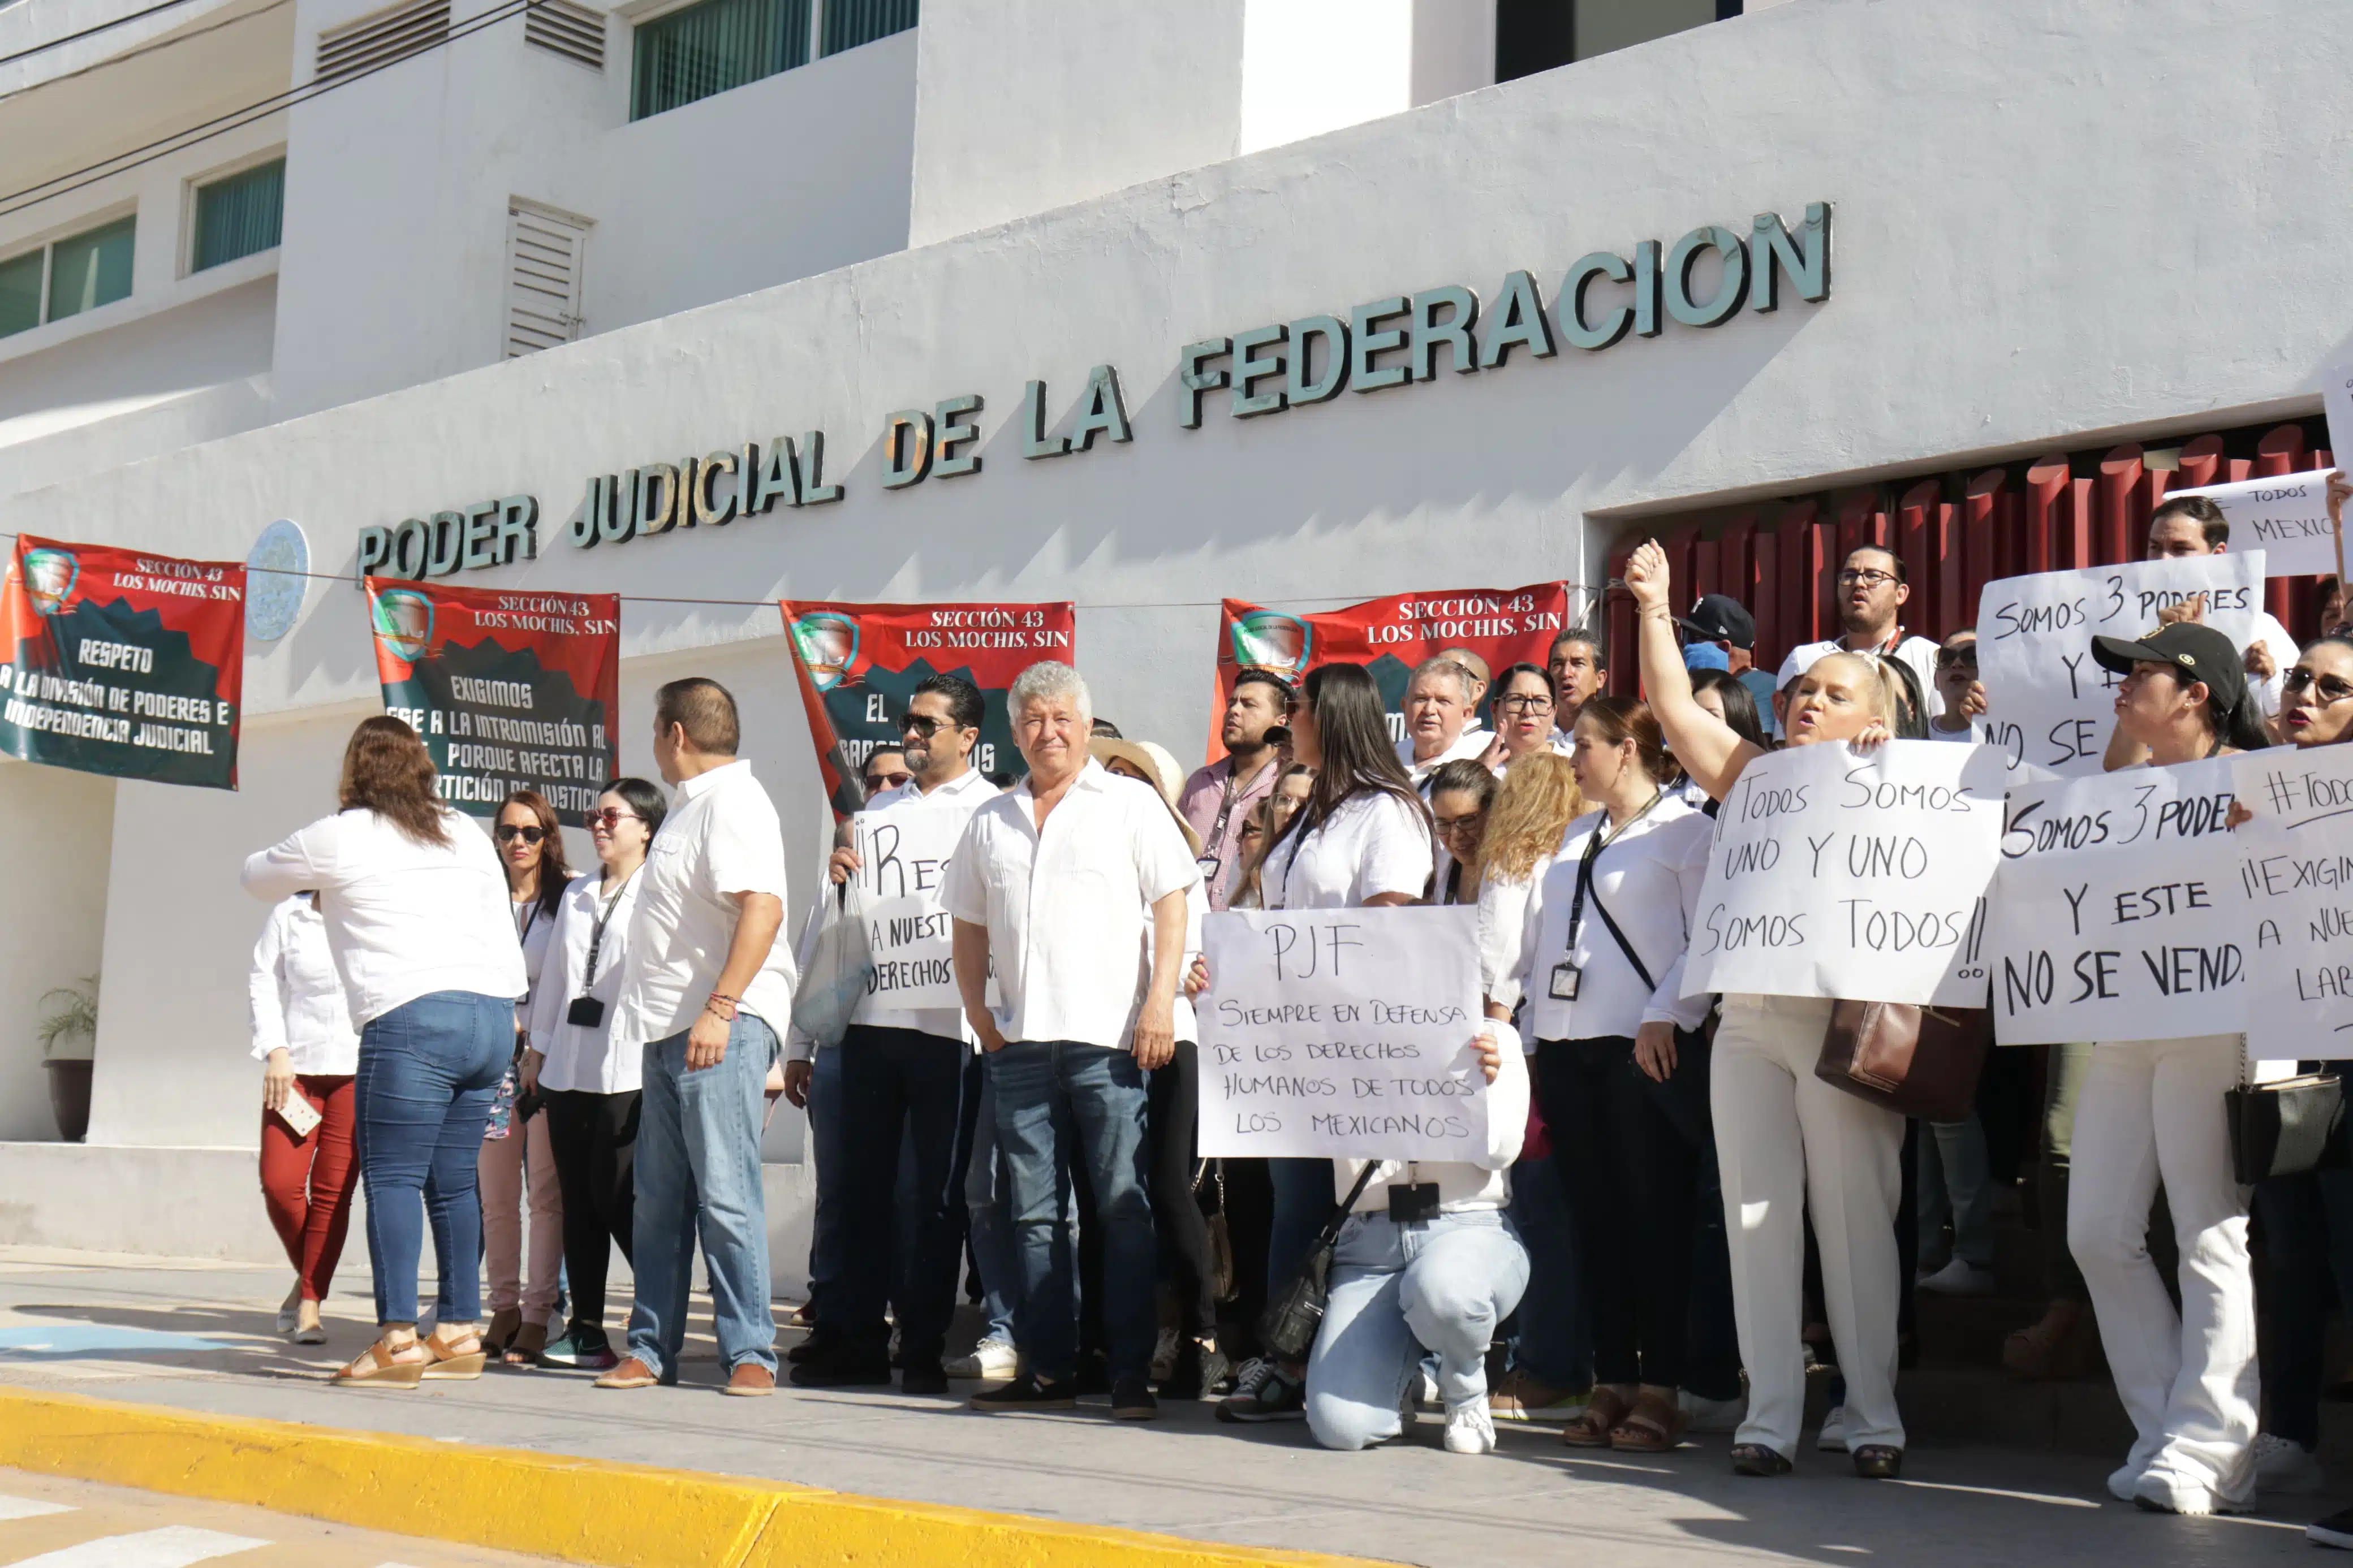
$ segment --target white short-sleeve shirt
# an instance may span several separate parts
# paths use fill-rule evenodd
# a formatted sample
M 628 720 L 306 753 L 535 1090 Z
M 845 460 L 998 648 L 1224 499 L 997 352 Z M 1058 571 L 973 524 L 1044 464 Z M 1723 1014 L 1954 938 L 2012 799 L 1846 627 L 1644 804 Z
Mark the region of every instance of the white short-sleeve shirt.
M 1261 878 L 1269 909 L 1354 908 L 1383 894 L 1403 894 L 1416 900 L 1423 896 L 1435 867 L 1435 837 L 1419 804 L 1383 790 L 1365 789 L 1346 799 L 1324 819 L 1309 826 L 1302 820 L 1270 853 Z
M 612 1048 L 628 1049 L 686 1032 L 701 1013 L 723 968 L 741 912 L 733 894 L 765 893 L 783 900 L 787 890 L 780 823 L 773 803 L 746 762 L 738 759 L 687 780 L 678 785 L 670 810 L 649 845 L 628 936 L 628 956 L 612 1025 Z M 795 971 L 790 944 L 779 940 L 739 1003 L 781 1035 L 790 1016 Z
M 1936 683 L 1936 658 L 1939 645 L 1926 637 L 1905 637 L 1892 654 L 1917 675 L 1923 697 L 1923 720 L 1934 719 L 1943 712 L 1943 700 Z M 1786 657 L 1776 681 L 1776 691 L 1786 689 L 1791 681 L 1810 670 L 1815 662 L 1834 653 L 1849 652 L 1841 640 L 1832 640 L 1799 646 Z M 1763 715 L 1770 718 L 1769 705 Z
M 1150 979 L 1149 910 L 1155 903 L 1200 879 L 1195 858 L 1166 803 L 1150 785 L 1110 773 L 1091 759 L 1050 813 L 1040 832 L 1029 780 L 978 806 L 948 868 L 944 900 L 954 920 L 987 928 L 991 959 L 999 987 L 998 1026 L 1009 1041 L 1073 1041 L 1111 1049 L 1126 1049 Z

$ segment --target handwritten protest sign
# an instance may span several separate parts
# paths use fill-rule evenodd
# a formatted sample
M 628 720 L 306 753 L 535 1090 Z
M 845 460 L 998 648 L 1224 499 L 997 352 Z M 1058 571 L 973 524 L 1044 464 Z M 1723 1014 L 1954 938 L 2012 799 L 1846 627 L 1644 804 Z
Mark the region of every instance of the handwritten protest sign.
M 2232 550 L 2260 550 L 2265 552 L 2267 574 L 2278 577 L 2334 574 L 2337 570 L 2337 543 L 2326 504 L 2327 469 L 2168 492 L 2167 500 L 2184 495 L 2201 495 L 2214 501 L 2231 525 Z
M 1212 988 L 1196 1005 L 1200 1026 L 1199 1152 L 1205 1156 L 1342 1157 L 1462 1162 L 1482 1157 L 1487 1149 L 1486 1084 L 1471 1043 L 1482 1019 L 1475 909 L 1461 907 L 1225 911 L 1206 918 L 1202 940 Z
M 2135 640 L 2156 629 L 2159 611 L 2201 592 L 2207 595 L 2203 619 L 2242 649 L 2253 634 L 2267 559 L 2262 551 L 2151 561 L 2000 579 L 1985 585 L 1977 623 L 1980 668 L 1990 716 L 2024 732 L 2024 762 L 2069 777 L 2100 773 L 2114 724 L 2115 689 L 2124 678 L 2099 667 L 2091 655 L 2095 635 Z
M 1990 747 L 1894 741 L 1866 753 L 1825 742 L 1759 757 L 1746 766 L 1720 811 L 1686 963 L 1684 996 L 1729 992 L 1968 1006 L 1982 1005 L 1987 978 L 1979 958 L 2007 768 L 2005 757 Z
M 2230 759 L 2236 796 L 2253 815 L 2237 832 L 2251 904 L 2250 986 L 2263 1005 L 2248 1008 L 2249 1055 L 2259 1060 L 2342 1058 L 2353 1035 L 2353 746 L 2327 746 L 2297 751 L 2271 750 Z
M 2246 1028 L 2252 916 L 2243 883 L 2242 850 L 2227 828 L 2234 759 L 2220 758 L 2162 768 L 2143 768 L 2014 788 L 2009 795 L 1993 901 L 1997 913 L 1990 952 L 1997 1040 L 2005 1045 L 2178 1038 Z
M 874 969 L 867 992 L 879 1005 L 895 1008 L 957 1008 L 962 1006 L 952 967 L 953 923 L 941 897 L 947 864 L 969 821 L 969 812 L 919 805 L 856 814 L 857 889 L 869 929 Z M 991 975 L 987 1001 L 996 1003 L 996 980 Z

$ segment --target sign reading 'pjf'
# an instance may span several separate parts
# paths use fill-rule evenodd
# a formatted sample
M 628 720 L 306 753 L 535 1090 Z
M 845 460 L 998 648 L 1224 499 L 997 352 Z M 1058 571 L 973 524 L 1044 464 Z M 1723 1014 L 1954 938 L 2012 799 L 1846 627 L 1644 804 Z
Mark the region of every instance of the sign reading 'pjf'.
M 1481 1160 L 1488 1150 L 1486 1084 L 1472 1041 L 1482 1020 L 1475 909 L 1461 907 L 1225 911 L 1206 918 L 1203 941 L 1212 989 L 1196 1002 L 1200 1031 L 1199 1152 L 1205 1156 L 1257 1156 L 1462 1162 Z

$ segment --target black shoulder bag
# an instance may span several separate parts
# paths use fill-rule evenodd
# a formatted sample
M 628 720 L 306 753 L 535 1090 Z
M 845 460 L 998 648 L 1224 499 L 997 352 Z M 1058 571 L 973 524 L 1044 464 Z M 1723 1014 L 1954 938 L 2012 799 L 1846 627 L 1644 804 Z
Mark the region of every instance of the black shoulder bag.
M 1295 1363 L 1305 1362 L 1320 1330 L 1328 1301 L 1328 1275 L 1339 1232 L 1382 1162 L 1367 1160 L 1347 1198 L 1335 1208 L 1309 1247 L 1295 1276 L 1280 1293 L 1271 1298 L 1257 1324 L 1261 1352 L 1281 1361 Z

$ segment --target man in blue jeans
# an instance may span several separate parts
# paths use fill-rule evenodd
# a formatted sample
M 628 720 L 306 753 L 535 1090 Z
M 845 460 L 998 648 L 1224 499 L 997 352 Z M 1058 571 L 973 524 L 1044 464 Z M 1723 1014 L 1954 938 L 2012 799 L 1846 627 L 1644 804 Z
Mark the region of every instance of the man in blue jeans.
M 780 821 L 765 790 L 735 754 L 741 730 L 733 697 L 716 682 L 696 677 L 663 685 L 657 696 L 654 752 L 662 776 L 675 790 L 671 809 L 648 849 L 613 1028 L 615 1047 L 643 1046 L 643 1094 L 635 1165 L 635 1295 L 626 1357 L 596 1381 L 599 1388 L 631 1389 L 674 1382 L 684 1336 L 694 1235 L 700 1229 L 730 1395 L 764 1395 L 775 1391 L 774 1323 L 760 1154 L 764 1085 L 779 1047 L 776 1027 L 789 1019 L 793 981 L 789 950 L 776 944 L 786 886 Z
M 1056 1247 L 1065 1162 L 1084 1160 L 1104 1238 L 1104 1315 L 1115 1419 L 1151 1419 L 1158 1411 L 1148 1380 L 1155 1331 L 1155 1240 L 1147 1188 L 1145 1072 L 1174 1059 L 1174 1000 L 1184 961 L 1187 890 L 1199 874 L 1170 807 L 1150 785 L 1111 774 L 1089 757 L 1092 699 L 1075 669 L 1051 661 L 1025 669 L 1008 694 L 1015 737 L 1030 773 L 1020 784 L 978 806 L 949 865 L 943 895 L 954 922 L 954 966 L 966 1016 L 984 1048 L 1023 1286 L 1012 1325 L 1026 1372 L 972 1398 L 975 1410 L 1066 1408 L 1075 1405 L 1076 1340 L 1067 1248 Z M 992 1012 L 985 996 L 993 964 L 1001 1005 Z

